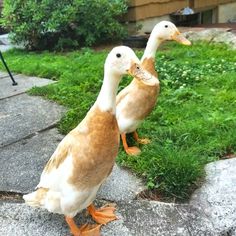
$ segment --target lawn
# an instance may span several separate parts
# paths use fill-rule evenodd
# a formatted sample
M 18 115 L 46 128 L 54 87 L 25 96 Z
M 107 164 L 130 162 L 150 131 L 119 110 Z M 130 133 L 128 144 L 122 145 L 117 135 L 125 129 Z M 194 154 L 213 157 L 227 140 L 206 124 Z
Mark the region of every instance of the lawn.
M 201 181 L 204 176 L 204 165 L 209 162 L 220 158 L 236 151 L 236 52 L 222 45 L 211 45 L 204 43 L 196 43 L 189 47 L 178 45 L 174 43 L 166 43 L 158 52 L 156 58 L 156 68 L 159 73 L 159 78 L 161 82 L 161 92 L 157 106 L 150 116 L 143 123 L 139 130 L 140 137 L 148 137 L 153 141 L 148 145 L 141 146 L 142 152 L 140 156 L 135 157 L 126 155 L 121 147 L 117 162 L 131 169 L 145 180 L 148 187 L 164 199 L 174 200 L 183 200 L 188 198 L 192 191 Z M 43 96 L 64 105 L 69 108 L 67 114 L 63 117 L 58 126 L 61 132 L 65 134 L 79 123 L 95 100 L 102 84 L 103 74 L 103 64 L 108 51 L 102 51 L 96 52 L 90 49 L 83 49 L 79 51 L 66 53 L 53 53 L 49 52 L 33 53 L 17 50 L 9 51 L 4 55 L 12 71 L 29 75 L 39 76 L 58 80 L 58 83 L 44 87 L 31 89 L 30 94 Z M 132 79 L 127 77 L 120 85 L 120 89 L 128 84 Z M 137 51 L 138 56 L 142 56 L 142 51 Z M 129 142 L 134 142 L 130 136 Z

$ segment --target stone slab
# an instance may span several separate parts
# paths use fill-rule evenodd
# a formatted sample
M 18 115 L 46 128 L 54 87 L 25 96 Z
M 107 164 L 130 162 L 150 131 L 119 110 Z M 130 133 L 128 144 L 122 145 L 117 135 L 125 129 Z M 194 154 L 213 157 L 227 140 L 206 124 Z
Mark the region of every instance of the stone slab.
M 8 73 L 6 72 L 0 71 L 0 79 L 7 77 L 8 77 L 8 78 L 10 81 L 11 83 L 11 80 Z M 14 76 L 14 73 L 11 74 Z
M 187 205 L 180 205 L 143 201 L 130 201 L 128 202 L 122 202 L 117 204 L 117 208 L 116 215 L 118 216 L 119 220 L 114 221 L 102 227 L 102 236 L 109 236 L 162 236 L 166 235 L 170 236 L 174 235 L 183 236 L 211 236 L 216 235 L 211 223 L 199 210 Z M 2 203 L 0 205 L 0 218 L 1 220 L 0 235 L 8 236 L 29 235 L 39 236 L 43 235 L 48 236 L 69 235 L 68 227 L 65 222 L 62 215 L 53 214 L 41 209 L 34 209 L 20 203 Z M 85 216 L 84 211 L 76 216 L 76 222 L 78 226 L 87 222 L 92 223 L 90 216 Z
M 226 33 L 224 29 L 213 28 L 211 29 L 206 29 L 199 31 L 192 31 L 184 32 L 184 34 L 190 41 L 194 41 L 203 40 L 209 42 L 211 42 L 213 38 L 220 34 Z
M 209 28 L 201 27 L 190 27 L 178 26 L 179 31 L 182 33 L 191 31 L 195 32 L 199 32 L 204 31 L 210 29 L 214 29 L 219 30 L 223 32 L 227 32 L 231 30 L 231 28 L 229 27 L 213 27 Z
M 12 82 L 10 78 L 9 77 L 5 77 L 1 79 L 0 80 L 0 100 L 5 98 L 13 96 L 24 93 L 25 92 L 31 88 L 35 86 L 42 86 L 56 82 L 48 79 L 33 77 L 26 76 L 24 75 L 19 74 L 14 76 L 15 81 L 19 84 L 15 86 L 12 86 Z
M 65 110 L 65 108 L 57 104 L 43 99 L 39 97 L 30 96 L 26 94 L 16 96 L 0 100 L 0 147 L 17 141 L 23 138 L 36 132 L 46 128 L 58 122 L 62 115 Z
M 163 203 L 151 201 L 137 201 L 123 202 L 118 204 L 119 208 L 119 212 L 122 216 L 123 223 L 132 235 L 136 235 L 141 236 L 145 235 L 156 236 L 174 235 L 183 236 L 211 236 L 215 235 L 215 231 L 211 223 L 205 216 L 199 208 L 195 208 L 194 206 L 185 204 L 180 205 L 178 204 L 173 204 Z M 119 235 L 118 233 L 113 235 Z
M 212 28 L 208 29 L 204 29 L 200 31 L 192 31 L 192 30 L 182 33 L 191 41 L 195 41 L 202 40 L 211 43 L 223 43 L 229 45 L 232 49 L 236 49 L 236 37 L 235 33 L 231 32 L 227 32 L 227 29 L 217 28 Z
M 40 180 L 40 176 L 42 172 L 44 167 L 60 141 L 64 137 L 58 133 L 56 128 L 39 133 L 29 139 L 25 139 L 11 145 L 5 146 L 7 147 L 0 148 L 0 191 L 15 192 L 22 193 L 26 193 L 32 191 L 36 186 Z
M 190 203 L 196 206 L 201 207 L 208 219 L 211 220 L 217 233 L 224 235 L 236 235 L 236 170 L 236 157 L 228 160 L 223 160 L 208 164 L 205 169 L 207 174 L 205 182 L 201 188 L 196 191 L 192 196 Z M 226 232 L 232 232 L 227 234 L 222 234 Z
M 223 43 L 229 45 L 231 48 L 236 49 L 236 35 L 234 33 L 230 32 L 225 32 L 225 33 L 217 35 L 212 41 L 218 43 Z
M 111 201 L 125 201 L 133 199 L 135 199 L 138 193 L 145 189 L 145 186 L 140 179 L 134 176 L 131 172 L 116 165 L 115 165 L 113 169 L 111 174 L 101 188 L 98 193 L 98 198 Z

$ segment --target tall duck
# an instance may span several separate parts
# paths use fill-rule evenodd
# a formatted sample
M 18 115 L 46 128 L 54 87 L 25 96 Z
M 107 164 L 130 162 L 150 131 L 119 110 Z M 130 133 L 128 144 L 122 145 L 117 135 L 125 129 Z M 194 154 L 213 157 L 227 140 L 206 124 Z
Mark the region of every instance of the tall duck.
M 141 81 L 134 78 L 132 82 L 119 93 L 116 100 L 117 110 L 116 115 L 121 136 L 124 148 L 127 154 L 132 155 L 136 155 L 140 153 L 140 149 L 135 146 L 130 147 L 127 143 L 126 136 L 127 133 L 133 133 L 134 138 L 137 142 L 142 144 L 146 144 L 150 142 L 148 139 L 143 139 L 139 138 L 136 130 L 141 122 L 149 115 L 154 108 L 159 94 L 160 89 L 160 85 L 155 68 L 155 55 L 157 49 L 161 43 L 167 40 L 174 40 L 182 44 L 187 45 L 191 44 L 179 31 L 174 24 L 168 21 L 163 21 L 157 24 L 156 24 L 151 33 L 145 50 L 143 55 L 141 59 L 141 63 L 143 68 L 153 75 L 152 79 L 148 80 L 143 80 Z
M 143 78 L 146 76 L 150 79 L 150 74 L 145 72 L 138 64 L 139 60 L 130 48 L 124 46 L 120 46 L 114 48 L 108 55 L 105 64 L 103 85 L 96 101 L 85 117 L 78 126 L 65 136 L 58 146 L 46 165 L 42 173 L 40 181 L 35 191 L 23 196 L 26 203 L 30 206 L 44 208 L 51 212 L 65 215 L 65 219 L 69 226 L 72 234 L 75 236 L 84 235 L 91 235 L 95 236 L 100 235 L 100 226 L 116 219 L 114 212 L 115 208 L 111 206 L 105 206 L 97 210 L 92 203 L 100 186 L 106 179 L 112 170 L 116 156 L 118 152 L 120 136 L 117 122 L 115 114 L 116 108 L 116 94 L 121 77 L 125 74 L 129 73 L 133 76 Z M 87 207 L 88 212 L 97 223 L 96 226 L 84 225 L 79 228 L 74 221 L 74 216 Z

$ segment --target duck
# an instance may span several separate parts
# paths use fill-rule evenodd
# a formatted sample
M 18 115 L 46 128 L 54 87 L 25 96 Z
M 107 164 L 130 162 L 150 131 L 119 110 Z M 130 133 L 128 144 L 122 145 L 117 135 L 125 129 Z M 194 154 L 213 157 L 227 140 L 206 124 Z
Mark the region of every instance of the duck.
M 130 84 L 118 93 L 116 100 L 116 115 L 123 145 L 125 152 L 129 155 L 137 155 L 142 151 L 136 146 L 128 146 L 126 136 L 128 133 L 132 133 L 134 138 L 137 143 L 142 144 L 146 144 L 150 143 L 150 140 L 146 138 L 140 138 L 137 132 L 137 129 L 141 123 L 151 112 L 155 107 L 160 90 L 160 83 L 158 79 L 158 75 L 155 69 L 155 57 L 157 49 L 164 41 L 170 40 L 174 40 L 184 45 L 191 45 L 191 42 L 182 35 L 177 28 L 172 22 L 168 21 L 162 21 L 157 23 L 153 29 L 148 40 L 144 53 L 141 59 L 141 63 L 142 67 L 152 75 L 152 79 L 148 80 L 137 80 L 135 77 Z
M 115 114 L 116 110 L 116 96 L 119 83 L 123 75 L 128 74 L 142 79 L 144 78 L 149 79 L 153 77 L 140 66 L 140 62 L 133 50 L 125 46 L 117 46 L 111 50 L 106 59 L 104 67 L 104 77 L 102 86 L 97 99 L 84 118 L 74 129 L 67 134 L 59 144 L 47 163 L 41 175 L 39 183 L 34 191 L 23 196 L 25 203 L 32 207 L 44 208 L 50 212 L 64 215 L 71 232 L 73 236 L 86 235 L 91 235 L 95 236 L 100 235 L 100 226 L 117 219 L 114 206 L 108 205 L 102 207 L 97 210 L 93 203 L 98 190 L 111 172 L 119 149 L 120 137 L 118 125 Z M 83 225 L 79 227 L 75 224 L 74 216 L 85 208 L 96 222 L 96 225 Z

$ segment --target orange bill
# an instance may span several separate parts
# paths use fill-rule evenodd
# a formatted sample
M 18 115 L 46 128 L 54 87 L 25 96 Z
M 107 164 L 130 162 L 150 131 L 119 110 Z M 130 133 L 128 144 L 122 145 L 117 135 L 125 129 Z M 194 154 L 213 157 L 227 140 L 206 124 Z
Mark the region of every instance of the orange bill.
M 158 79 L 146 70 L 139 64 L 133 62 L 128 72 L 131 76 L 135 77 L 136 79 L 141 81 L 145 84 L 150 85 L 154 85 L 158 83 L 159 83 Z
M 178 30 L 172 37 L 172 39 L 179 43 L 183 44 L 184 45 L 191 45 L 191 43 L 188 39 L 183 36 L 183 34 L 181 34 Z

